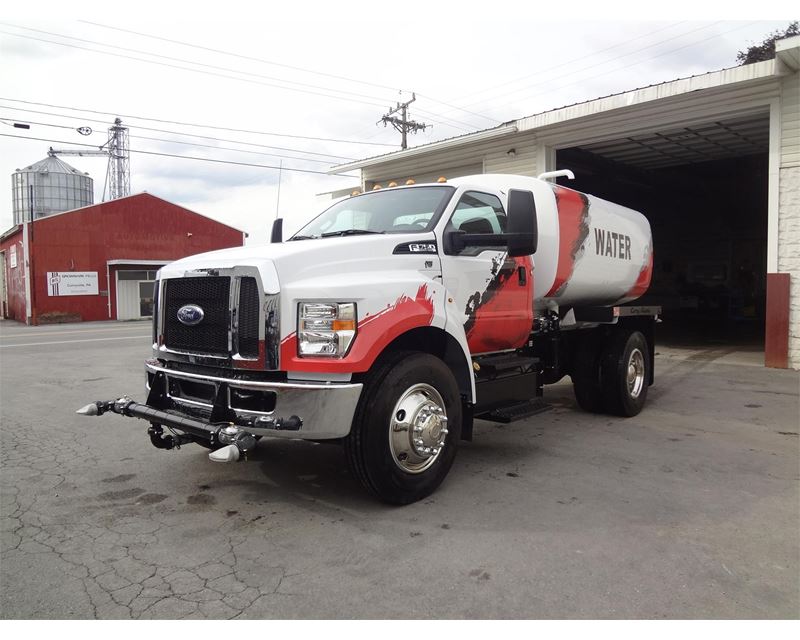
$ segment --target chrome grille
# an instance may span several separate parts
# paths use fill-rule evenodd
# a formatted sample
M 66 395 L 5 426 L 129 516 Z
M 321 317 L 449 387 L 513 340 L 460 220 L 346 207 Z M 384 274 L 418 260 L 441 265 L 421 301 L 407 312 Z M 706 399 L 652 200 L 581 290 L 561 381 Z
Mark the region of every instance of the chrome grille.
M 255 358 L 259 356 L 259 323 L 260 311 L 258 285 L 256 279 L 252 277 L 242 277 L 240 281 L 238 315 L 238 341 L 239 353 L 242 357 Z
M 165 280 L 164 298 L 161 302 L 164 306 L 164 344 L 169 349 L 209 355 L 229 355 L 230 305 L 230 277 L 189 277 Z M 179 308 L 190 304 L 196 305 L 202 308 L 204 315 L 202 322 L 194 326 L 183 325 L 178 319 L 177 315 Z

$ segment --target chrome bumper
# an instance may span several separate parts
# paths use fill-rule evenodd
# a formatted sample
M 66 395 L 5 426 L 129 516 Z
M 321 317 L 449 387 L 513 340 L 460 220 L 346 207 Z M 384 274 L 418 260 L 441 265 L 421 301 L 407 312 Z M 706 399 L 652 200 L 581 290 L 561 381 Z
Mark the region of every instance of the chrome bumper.
M 167 380 L 166 388 L 170 389 L 169 380 L 174 379 L 213 385 L 215 390 L 228 389 L 227 396 L 223 394 L 225 409 L 235 414 L 237 425 L 245 432 L 273 437 L 312 439 L 334 439 L 346 436 L 349 432 L 358 401 L 363 387 L 361 383 L 279 382 L 253 381 L 201 375 L 166 368 L 157 361 L 149 360 L 145 362 L 147 387 L 150 391 L 150 376 L 163 375 Z M 253 411 L 230 406 L 230 389 L 258 391 L 274 393 L 276 397 L 274 411 Z M 212 403 L 170 396 L 167 391 L 167 399 L 179 410 L 181 406 L 210 411 L 215 407 Z M 302 423 L 298 429 L 286 430 L 278 426 L 293 416 L 299 417 Z

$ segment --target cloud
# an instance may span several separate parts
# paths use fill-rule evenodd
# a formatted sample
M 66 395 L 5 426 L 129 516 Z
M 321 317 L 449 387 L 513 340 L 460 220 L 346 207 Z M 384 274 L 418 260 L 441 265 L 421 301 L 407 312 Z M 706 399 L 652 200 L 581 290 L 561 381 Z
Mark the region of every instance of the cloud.
M 494 125 L 478 113 L 503 121 L 580 101 L 732 65 L 738 50 L 785 23 L 778 21 L 754 23 L 724 34 L 746 23 L 726 22 L 697 32 L 698 45 L 667 52 L 693 40 L 691 34 L 645 50 L 646 46 L 705 24 L 688 21 L 645 36 L 671 23 L 561 20 L 543 20 L 540 6 L 515 4 L 504 13 L 496 2 L 497 19 L 475 18 L 432 2 L 391 15 L 367 3 L 358 9 L 328 3 L 269 6 L 269 17 L 249 5 L 241 14 L 233 1 L 210 13 L 193 11 L 191 17 L 162 1 L 154 14 L 145 4 L 125 7 L 124 15 L 69 5 L 53 5 L 66 19 L 44 21 L 51 9 L 40 5 L 15 21 L 26 26 L 152 52 L 152 56 L 116 51 L 123 55 L 149 58 L 154 64 L 0 35 L 3 97 L 120 114 L 135 136 L 169 139 L 173 134 L 143 130 L 143 126 L 293 149 L 275 154 L 302 156 L 301 150 L 353 158 L 375 157 L 398 148 L 399 133 L 376 123 L 389 108 L 417 93 L 410 117 L 435 126 L 409 138 L 411 147 Z M 134 191 L 146 190 L 265 238 L 277 198 L 277 170 L 211 163 L 133 153 L 131 157 L 131 183 Z M 326 202 L 314 194 L 357 185 L 358 179 L 290 172 L 291 167 L 325 171 L 327 165 L 285 158 L 281 184 L 281 211 L 297 227 Z M 131 148 L 275 166 L 281 158 L 222 150 L 226 146 L 271 152 L 234 143 L 195 140 L 218 148 L 178 145 L 132 137 Z M 0 137 L 0 185 L 14 170 L 44 157 L 51 143 Z M 74 21 L 76 16 L 114 26 L 274 62 L 267 64 Z M 167 59 L 172 57 L 280 78 L 281 82 L 251 77 L 246 81 L 220 78 L 212 68 L 196 66 L 196 73 L 168 66 L 192 66 Z M 185 123 L 395 145 L 386 146 L 359 145 L 192 127 Z M 100 200 L 107 165 L 103 159 L 67 158 L 71 165 L 92 174 Z M 111 121 L 114 116 L 28 104 L 32 110 Z M 77 134 L 39 126 L 29 136 L 70 141 Z M 83 121 L 41 113 L 40 122 L 78 126 Z M 0 197 L 0 223 L 11 224 L 11 196 Z M 338 89 L 341 100 L 319 96 L 332 88 Z M 282 90 L 270 85 L 292 83 L 297 91 Z M 18 131 L 0 124 L 0 133 L 19 135 Z M 590 68 L 625 52 L 630 56 Z M 606 5 L 597 5 L 597 12 L 609 14 Z M 563 7 L 554 6 L 550 15 L 563 13 Z M 102 133 L 104 125 L 90 123 Z M 162 119 L 161 123 L 134 117 Z

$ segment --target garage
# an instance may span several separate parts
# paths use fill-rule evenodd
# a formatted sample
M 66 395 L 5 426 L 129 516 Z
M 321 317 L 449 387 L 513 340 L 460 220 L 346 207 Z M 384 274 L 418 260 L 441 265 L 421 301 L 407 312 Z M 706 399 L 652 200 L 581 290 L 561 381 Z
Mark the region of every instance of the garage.
M 576 179 L 558 178 L 559 183 L 641 211 L 650 221 L 656 248 L 652 283 L 641 304 L 659 304 L 663 309 L 660 340 L 683 345 L 722 345 L 758 349 L 764 348 L 767 261 L 769 112 L 759 112 L 748 115 L 670 128 L 556 150 L 557 169 L 572 169 Z

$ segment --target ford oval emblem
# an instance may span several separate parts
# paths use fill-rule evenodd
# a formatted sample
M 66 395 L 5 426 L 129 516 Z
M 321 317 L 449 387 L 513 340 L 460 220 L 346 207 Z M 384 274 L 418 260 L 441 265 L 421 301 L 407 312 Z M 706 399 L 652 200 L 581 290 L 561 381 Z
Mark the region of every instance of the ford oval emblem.
M 189 326 L 194 326 L 200 323 L 204 317 L 204 311 L 199 305 L 183 305 L 177 312 L 177 319 L 183 324 Z

